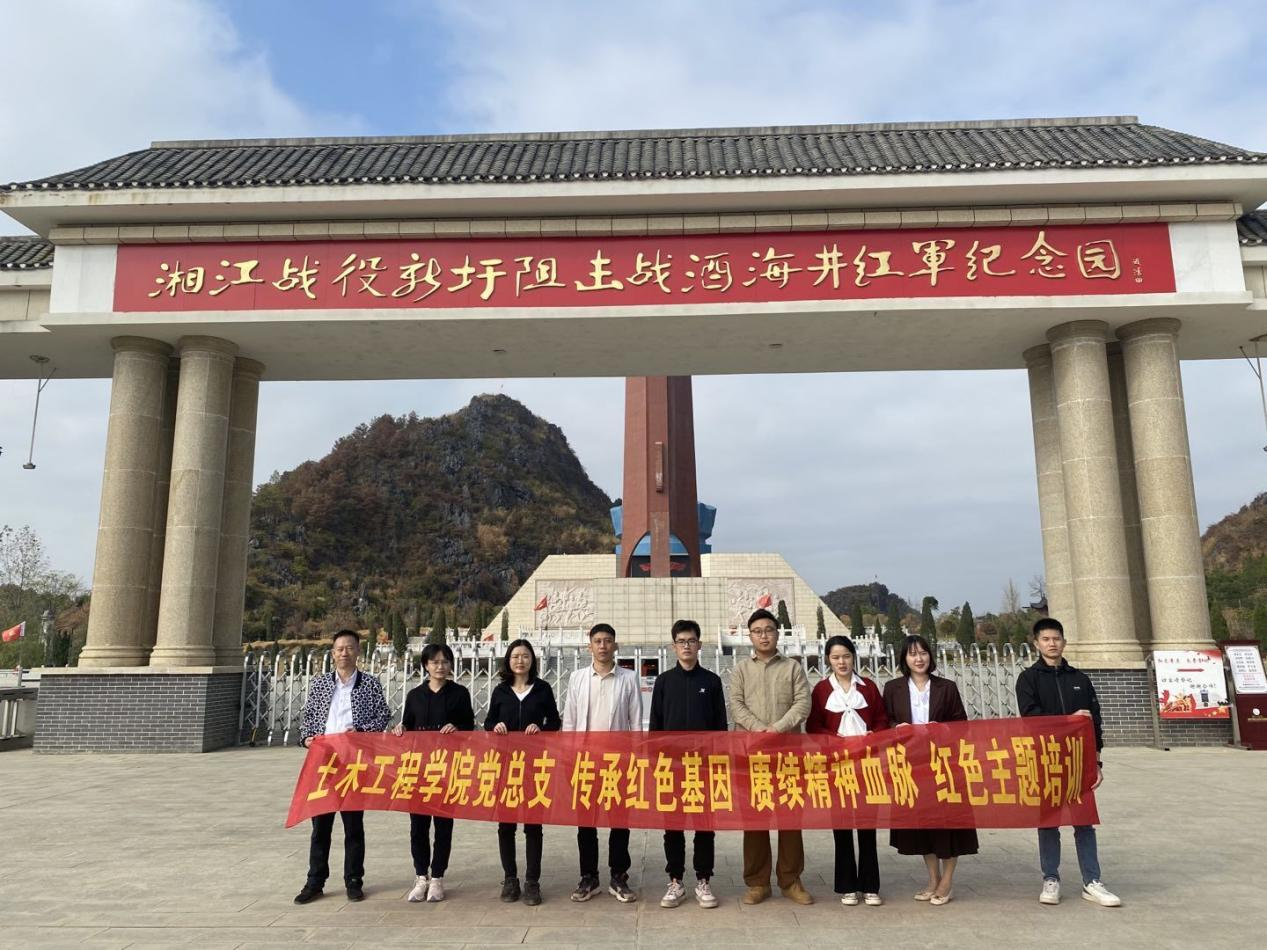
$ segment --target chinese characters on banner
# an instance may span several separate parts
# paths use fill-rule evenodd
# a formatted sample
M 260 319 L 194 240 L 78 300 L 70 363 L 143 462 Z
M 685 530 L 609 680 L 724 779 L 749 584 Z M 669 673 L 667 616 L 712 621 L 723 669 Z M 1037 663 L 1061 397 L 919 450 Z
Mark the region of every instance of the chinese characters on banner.
M 1164 719 L 1221 719 L 1230 717 L 1222 655 L 1218 649 L 1201 650 L 1153 651 L 1153 657 L 1160 717 Z
M 297 782 L 286 826 L 339 809 L 416 812 L 465 819 L 587 826 L 669 829 L 1038 827 L 1099 822 L 1091 789 L 1097 761 L 1092 726 L 1086 717 L 1046 717 L 908 726 L 855 738 L 801 734 L 707 733 L 575 733 L 515 734 L 414 732 L 399 738 L 383 734 L 349 733 L 320 737 L 311 745 Z
M 119 312 L 363 309 L 540 308 L 976 296 L 987 297 L 1094 295 L 1174 292 L 1175 284 L 1167 224 L 829 232 L 797 232 L 592 238 L 516 238 L 127 245 L 118 248 L 114 309 Z

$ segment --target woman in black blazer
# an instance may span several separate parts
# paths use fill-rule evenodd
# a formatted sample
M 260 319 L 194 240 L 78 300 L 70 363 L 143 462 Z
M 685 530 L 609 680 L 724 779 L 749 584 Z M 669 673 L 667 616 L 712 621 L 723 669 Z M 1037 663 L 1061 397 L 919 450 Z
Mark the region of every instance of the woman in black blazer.
M 968 717 L 956 685 L 953 681 L 935 675 L 936 659 L 928 642 L 921 636 L 906 636 L 897 660 L 902 676 L 886 683 L 882 696 L 890 725 L 912 724 L 919 725 L 938 722 L 966 721 Z M 929 875 L 928 886 L 914 895 L 915 900 L 942 906 L 952 899 L 953 877 L 958 857 L 978 853 L 978 841 L 975 829 L 892 829 L 889 844 L 901 854 L 923 856 Z
M 517 639 L 509 644 L 499 672 L 501 682 L 493 690 L 484 729 L 501 735 L 517 731 L 530 735 L 543 731 L 559 731 L 561 722 L 554 694 L 549 684 L 538 676 L 537 660 L 532 645 L 525 639 Z M 541 824 L 525 824 L 526 854 L 526 873 L 522 894 L 525 905 L 541 904 L 540 877 L 543 839 Z M 515 849 L 516 822 L 498 822 L 499 850 L 504 873 L 501 901 L 515 902 L 521 897 Z

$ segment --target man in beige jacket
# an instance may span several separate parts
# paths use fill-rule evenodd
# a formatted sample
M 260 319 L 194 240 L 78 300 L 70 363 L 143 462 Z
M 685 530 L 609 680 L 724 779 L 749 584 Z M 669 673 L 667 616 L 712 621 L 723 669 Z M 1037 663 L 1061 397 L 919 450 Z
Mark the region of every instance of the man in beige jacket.
M 735 664 L 730 683 L 731 718 L 738 731 L 782 733 L 800 732 L 811 708 L 811 696 L 807 675 L 800 664 L 778 652 L 779 629 L 776 617 L 767 610 L 761 609 L 753 613 L 747 623 L 753 650 L 752 656 Z M 769 832 L 762 831 L 744 831 L 743 849 L 744 863 L 743 872 L 747 890 L 741 901 L 750 905 L 759 904 L 771 895 L 770 879 L 772 858 Z M 784 896 L 799 904 L 808 905 L 814 902 L 800 880 L 805 865 L 801 830 L 779 830 L 778 835 L 777 881 Z

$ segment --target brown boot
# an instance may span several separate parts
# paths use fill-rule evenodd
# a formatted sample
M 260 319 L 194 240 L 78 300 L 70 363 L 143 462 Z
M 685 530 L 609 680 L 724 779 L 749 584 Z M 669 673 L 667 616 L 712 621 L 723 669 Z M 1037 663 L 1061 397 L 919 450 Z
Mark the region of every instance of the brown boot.
M 806 906 L 814 904 L 814 899 L 803 886 L 800 880 L 796 880 L 786 888 L 781 889 L 784 897 L 800 905 Z
M 748 887 L 741 900 L 743 904 L 750 905 L 760 904 L 771 896 L 771 888 L 767 885 L 756 885 Z

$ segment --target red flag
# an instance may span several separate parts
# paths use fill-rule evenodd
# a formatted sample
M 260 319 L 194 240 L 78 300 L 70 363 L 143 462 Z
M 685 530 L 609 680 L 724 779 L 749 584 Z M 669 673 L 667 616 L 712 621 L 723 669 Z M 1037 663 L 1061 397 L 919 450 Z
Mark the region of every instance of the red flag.
M 772 603 L 772 599 L 771 595 L 767 593 L 760 596 L 757 601 L 756 606 L 761 609 L 768 609 Z
M 543 595 L 534 607 L 534 611 L 540 611 L 546 609 L 548 605 L 548 595 Z
M 17 625 L 0 632 L 0 641 L 8 643 L 16 641 L 24 637 L 25 631 L 25 620 Z

